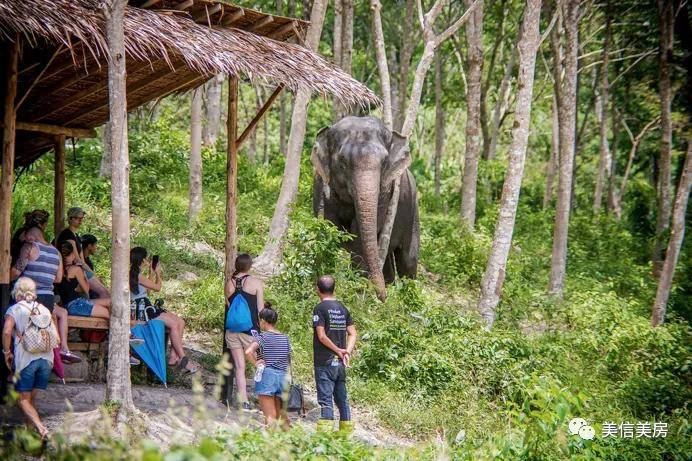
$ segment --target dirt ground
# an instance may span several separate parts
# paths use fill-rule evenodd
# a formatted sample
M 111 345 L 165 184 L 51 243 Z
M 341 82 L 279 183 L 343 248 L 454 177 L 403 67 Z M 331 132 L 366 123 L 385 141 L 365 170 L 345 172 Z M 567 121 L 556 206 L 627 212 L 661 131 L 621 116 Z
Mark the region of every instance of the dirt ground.
M 139 427 L 134 427 L 134 431 L 146 431 L 146 437 L 165 448 L 172 443 L 180 444 L 193 443 L 202 435 L 215 433 L 220 430 L 232 432 L 247 427 L 261 429 L 264 420 L 259 412 L 250 413 L 228 408 L 211 397 L 215 375 L 204 370 L 199 375 L 198 385 L 194 385 L 189 378 L 172 380 L 176 385 L 166 388 L 158 384 L 133 386 L 133 400 L 143 419 Z M 71 440 L 94 437 L 100 431 L 109 430 L 104 425 L 108 418 L 101 418 L 101 413 L 104 409 L 105 383 L 51 383 L 46 392 L 40 392 L 37 398 L 37 406 L 42 419 L 51 432 L 62 432 Z M 352 408 L 353 418 L 356 422 L 354 437 L 367 443 L 379 446 L 394 446 L 411 445 L 410 441 L 400 438 L 379 426 L 374 415 L 362 409 Z M 303 418 L 291 413 L 292 424 L 301 424 L 313 431 L 320 412 L 314 394 L 307 388 L 305 397 L 307 413 Z M 17 407 L 0 406 L 0 422 L 4 425 L 14 426 L 23 424 L 23 416 Z M 189 350 L 190 355 L 199 359 L 205 354 L 198 350 Z

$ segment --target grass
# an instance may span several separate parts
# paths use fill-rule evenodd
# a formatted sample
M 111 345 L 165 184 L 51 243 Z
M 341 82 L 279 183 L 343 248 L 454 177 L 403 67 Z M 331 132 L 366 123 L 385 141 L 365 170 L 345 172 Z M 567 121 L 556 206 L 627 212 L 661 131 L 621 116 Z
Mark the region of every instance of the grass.
M 475 232 L 458 225 L 455 211 L 458 206 L 456 169 L 446 169 L 441 199 L 434 199 L 428 173 L 421 174 L 421 276 L 415 281 L 400 281 L 389 287 L 387 303 L 378 302 L 369 283 L 350 268 L 340 244 L 346 237 L 310 213 L 310 165 L 305 159 L 285 252 L 285 271 L 267 284 L 266 297 L 273 300 L 280 313 L 279 328 L 291 336 L 295 353 L 294 371 L 302 382 L 312 381 L 310 315 L 317 300 L 311 285 L 317 272 L 334 272 L 338 281 L 338 295 L 352 311 L 361 336 L 349 386 L 353 403 L 374 412 L 381 424 L 404 436 L 424 442 L 441 436 L 451 443 L 462 430 L 466 437 L 459 447 L 447 447 L 454 459 L 580 459 L 679 459 L 689 451 L 690 327 L 685 317 L 690 295 L 683 290 L 675 292 L 667 325 L 652 331 L 647 322 L 655 284 L 648 271 L 646 226 L 634 227 L 628 214 L 621 222 L 576 211 L 571 224 L 566 297 L 561 303 L 546 297 L 553 215 L 541 210 L 541 177 L 529 173 L 539 166 L 529 164 L 497 322 L 492 332 L 482 329 L 474 308 L 497 213 L 495 202 L 483 198 Z M 165 107 L 162 118 L 148 134 L 135 133 L 132 146 L 132 245 L 141 245 L 160 256 L 165 269 L 164 297 L 168 308 L 184 317 L 190 330 L 213 338 L 220 352 L 223 305 L 222 285 L 223 267 L 219 259 L 224 239 L 224 158 L 212 150 L 205 151 L 204 207 L 197 223 L 188 223 L 184 128 L 167 116 Z M 238 215 L 239 250 L 257 254 L 263 246 L 279 188 L 284 159 L 278 158 L 265 168 L 251 166 L 244 157 L 240 160 Z M 94 258 L 99 276 L 109 279 L 109 181 L 86 178 L 97 164 L 100 153 L 97 143 L 80 144 L 76 161 L 68 160 L 67 206 L 80 205 L 87 211 L 84 230 L 100 238 L 101 252 Z M 315 457 L 340 456 L 348 450 L 371 457 L 407 459 L 441 454 L 424 444 L 411 451 L 379 452 L 358 445 L 312 438 L 299 431 L 288 435 L 243 434 L 229 453 L 247 458 L 281 443 Z M 577 415 L 592 421 L 666 420 L 674 427 L 669 440 L 580 444 L 565 436 L 566 420 Z M 51 163 L 44 159 L 18 182 L 13 211 L 14 224 L 24 209 L 52 207 Z M 480 194 L 494 194 L 502 180 L 495 164 L 481 166 L 485 174 Z M 214 353 L 201 359 L 206 370 L 213 371 L 219 356 Z M 688 274 L 688 242 L 681 258 L 680 274 Z M 643 197 L 649 192 L 633 188 L 633 194 Z

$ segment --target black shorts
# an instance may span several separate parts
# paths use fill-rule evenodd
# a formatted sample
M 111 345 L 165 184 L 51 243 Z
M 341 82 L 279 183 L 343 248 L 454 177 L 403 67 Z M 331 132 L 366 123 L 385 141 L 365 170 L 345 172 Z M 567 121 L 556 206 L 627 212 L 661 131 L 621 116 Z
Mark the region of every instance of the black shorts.
M 39 303 L 43 305 L 44 305 L 52 314 L 55 303 L 55 295 L 51 294 L 38 294 L 36 300 Z

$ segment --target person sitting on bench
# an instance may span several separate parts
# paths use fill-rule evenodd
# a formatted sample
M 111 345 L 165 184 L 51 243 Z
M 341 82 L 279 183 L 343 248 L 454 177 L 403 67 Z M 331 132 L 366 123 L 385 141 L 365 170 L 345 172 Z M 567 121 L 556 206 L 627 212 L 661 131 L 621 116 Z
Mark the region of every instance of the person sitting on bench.
M 91 258 L 97 251 L 98 245 L 98 241 L 97 237 L 91 234 L 83 234 L 81 237 L 82 251 L 85 274 L 89 282 L 90 288 L 89 297 L 92 299 L 101 297 L 105 294 L 105 297 L 110 297 L 110 293 L 98 276 L 95 275 L 94 265 Z
M 75 264 L 82 266 L 91 291 L 95 293 L 97 298 L 110 298 L 110 293 L 103 283 L 93 271 L 93 266 L 89 266 L 86 262 L 86 255 L 84 255 L 84 239 L 77 234 L 78 229 L 81 227 L 85 214 L 84 210 L 79 207 L 73 207 L 68 210 L 68 227 L 62 230 L 55 240 L 55 245 L 59 250 L 63 242 L 69 242 L 71 245 L 75 254 Z
M 37 301 L 48 309 L 56 320 L 60 339 L 61 359 L 64 363 L 76 363 L 81 362 L 81 358 L 70 352 L 67 341 L 68 327 L 68 312 L 60 306 L 55 304 L 54 283 L 61 281 L 63 272 L 62 259 L 58 251 L 46 241 L 44 232 L 47 226 L 49 214 L 42 210 L 35 210 L 25 214 L 25 225 L 15 233 L 17 251 L 11 270 L 10 279 L 14 280 L 20 276 L 28 277 L 36 283 Z
M 168 363 L 169 366 L 177 366 L 187 373 L 194 373 L 198 371 L 198 367 L 191 364 L 183 349 L 183 333 L 185 325 L 184 320 L 177 315 L 157 306 L 153 306 L 147 296 L 149 292 L 157 292 L 161 290 L 163 269 L 161 263 L 157 263 L 156 267 L 152 267 L 152 263 L 147 257 L 147 250 L 142 247 L 131 248 L 130 257 L 130 279 L 131 301 L 143 300 L 147 306 L 152 306 L 147 309 L 149 320 L 154 318 L 161 320 L 170 331 L 171 351 Z
M 88 296 L 89 286 L 83 269 L 81 265 L 76 264 L 76 256 L 72 244 L 68 241 L 61 243 L 59 250 L 63 259 L 63 276 L 61 281 L 55 285 L 57 292 L 60 297 L 62 305 L 67 309 L 69 315 L 87 317 L 109 318 L 110 314 L 109 309 L 111 301 L 110 298 L 99 298 L 91 300 L 83 297 L 84 295 Z

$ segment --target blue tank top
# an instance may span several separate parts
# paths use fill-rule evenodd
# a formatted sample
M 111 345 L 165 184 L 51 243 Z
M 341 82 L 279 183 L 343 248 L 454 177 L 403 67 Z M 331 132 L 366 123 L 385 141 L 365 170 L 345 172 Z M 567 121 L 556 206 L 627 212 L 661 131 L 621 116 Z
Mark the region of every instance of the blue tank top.
M 39 250 L 39 255 L 37 259 L 29 262 L 21 275 L 32 279 L 36 284 L 37 290 L 37 294 L 41 294 L 50 295 L 54 294 L 54 289 L 53 284 L 58 272 L 60 260 L 59 252 L 55 247 L 37 242 L 33 242 Z

